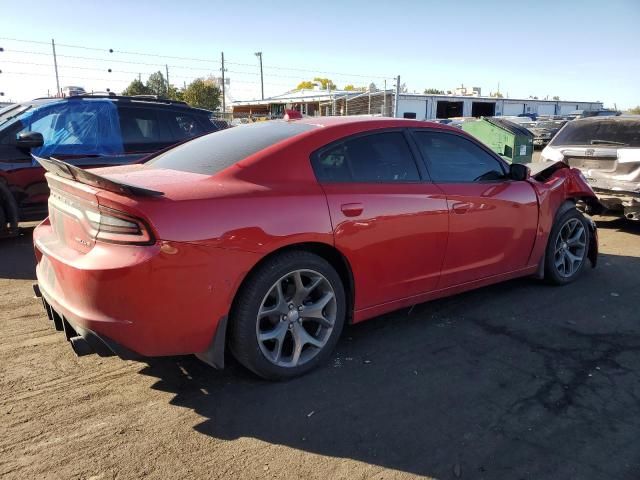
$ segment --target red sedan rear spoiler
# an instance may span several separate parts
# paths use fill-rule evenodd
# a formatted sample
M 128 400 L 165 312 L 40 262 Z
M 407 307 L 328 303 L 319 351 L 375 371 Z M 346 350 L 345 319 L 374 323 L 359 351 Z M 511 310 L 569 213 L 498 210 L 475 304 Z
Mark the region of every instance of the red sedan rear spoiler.
M 107 177 L 98 175 L 94 173 L 79 168 L 54 158 L 46 159 L 33 155 L 34 159 L 44 167 L 50 173 L 85 184 L 97 187 L 104 190 L 131 196 L 163 196 L 163 192 L 152 190 L 118 181 L 111 180 Z

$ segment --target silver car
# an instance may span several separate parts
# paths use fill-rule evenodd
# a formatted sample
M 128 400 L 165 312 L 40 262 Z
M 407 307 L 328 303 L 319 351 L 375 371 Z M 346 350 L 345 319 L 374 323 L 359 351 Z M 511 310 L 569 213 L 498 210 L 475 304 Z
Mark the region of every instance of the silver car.
M 640 221 L 640 116 L 611 116 L 609 117 L 593 117 L 575 120 L 567 123 L 542 152 L 542 161 L 563 161 L 572 167 L 578 168 L 584 175 L 605 208 L 622 213 L 626 219 Z

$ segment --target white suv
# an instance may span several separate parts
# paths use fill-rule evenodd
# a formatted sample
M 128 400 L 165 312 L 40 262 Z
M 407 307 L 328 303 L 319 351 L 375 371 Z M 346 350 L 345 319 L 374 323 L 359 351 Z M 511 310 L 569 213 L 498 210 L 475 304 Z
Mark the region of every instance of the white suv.
M 627 219 L 640 221 L 640 116 L 614 116 L 610 117 L 591 117 L 568 122 L 557 134 L 542 152 L 542 161 L 563 161 L 572 167 L 578 168 L 584 175 L 603 205 L 608 209 L 621 212 Z

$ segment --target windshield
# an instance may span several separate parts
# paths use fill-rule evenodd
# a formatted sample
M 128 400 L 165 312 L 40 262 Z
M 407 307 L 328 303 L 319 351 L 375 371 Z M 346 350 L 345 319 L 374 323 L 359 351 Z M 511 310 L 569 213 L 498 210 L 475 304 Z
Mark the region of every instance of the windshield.
M 551 143 L 552 146 L 575 145 L 609 145 L 633 147 L 640 147 L 640 118 L 636 119 L 621 119 L 617 117 L 598 120 L 590 120 L 582 121 L 578 120 L 568 123 L 560 130 Z
M 286 139 L 316 128 L 313 125 L 280 121 L 271 121 L 239 126 L 223 130 L 194 139 L 169 150 L 148 162 L 148 166 L 209 175 L 219 172 L 243 159 L 268 147 Z

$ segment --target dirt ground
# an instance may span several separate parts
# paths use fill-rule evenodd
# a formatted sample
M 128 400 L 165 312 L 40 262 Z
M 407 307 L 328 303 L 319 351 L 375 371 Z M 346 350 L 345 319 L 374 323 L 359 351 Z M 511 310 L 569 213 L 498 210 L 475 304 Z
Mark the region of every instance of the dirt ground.
M 285 383 L 262 382 L 231 361 L 226 371 L 215 371 L 191 357 L 134 362 L 94 356 L 76 358 L 61 334 L 53 330 L 31 288 L 34 276 L 30 234 L 0 244 L 0 477 L 10 479 L 51 478 L 131 479 L 228 478 L 383 479 L 423 476 L 441 479 L 639 479 L 640 467 L 640 226 L 609 218 L 598 218 L 602 253 L 599 266 L 568 287 L 554 288 L 526 278 L 402 310 L 347 329 L 330 364 L 302 378 Z

